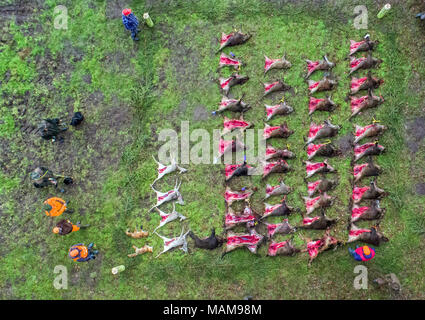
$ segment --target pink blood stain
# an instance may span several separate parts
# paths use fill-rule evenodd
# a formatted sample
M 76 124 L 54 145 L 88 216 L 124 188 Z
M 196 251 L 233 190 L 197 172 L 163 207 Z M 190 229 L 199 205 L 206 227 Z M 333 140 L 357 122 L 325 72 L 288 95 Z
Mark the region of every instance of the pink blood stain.
M 268 127 L 264 128 L 264 130 L 263 137 L 266 138 L 270 137 L 271 133 L 276 130 L 280 129 L 280 126 L 275 126 L 273 127 Z
M 360 164 L 362 165 L 358 165 L 354 166 L 353 173 L 354 177 L 355 177 L 360 174 L 365 167 L 367 167 L 367 164 Z
M 315 82 L 315 83 L 310 86 L 309 85 L 309 90 L 312 90 L 316 88 L 319 84 L 319 82 Z
M 355 42 L 354 40 L 350 40 L 350 54 L 354 53 L 357 48 L 364 43 L 365 43 L 365 41 Z
M 307 173 L 311 173 L 309 172 L 315 171 L 321 168 L 322 167 L 326 166 L 325 165 L 324 163 L 313 163 L 315 164 L 307 165 L 306 164 L 306 169 Z
M 357 200 L 361 199 L 362 195 L 367 191 L 369 190 L 369 187 L 354 187 L 352 194 L 352 198 L 353 200 Z
M 371 125 L 368 125 L 357 130 L 355 134 L 356 136 L 357 137 L 362 136 L 365 132 L 371 128 L 372 128 L 376 125 L 373 124 L 369 124 Z
M 230 39 L 233 34 L 233 33 L 226 35 L 222 35 L 222 37 L 220 41 L 220 44 L 224 44 L 225 43 Z
M 229 58 L 225 56 L 222 54 L 220 57 L 220 64 L 227 65 L 240 65 L 240 62 L 234 59 Z
M 317 197 L 310 200 L 307 200 L 305 204 L 306 205 L 306 209 L 308 209 L 314 206 L 315 203 L 320 200 L 320 196 Z
M 362 103 L 364 103 L 365 100 L 367 100 L 368 96 L 362 96 L 362 97 L 355 99 L 357 98 L 352 98 L 351 101 L 351 110 L 354 111 L 360 108 Z
M 231 129 L 242 128 L 244 128 L 250 125 L 246 122 L 241 120 L 229 120 L 224 122 L 224 128 Z
M 311 72 L 315 70 L 320 63 L 320 61 L 313 61 L 315 62 L 311 62 L 307 64 L 308 72 Z
M 314 111 L 317 107 L 317 105 L 321 102 L 325 100 L 323 99 L 317 99 L 312 97 L 310 98 L 309 107 L 309 111 Z
M 303 225 L 309 225 L 316 221 L 320 219 L 320 217 L 316 217 L 312 218 L 304 218 L 303 221 Z
M 307 148 L 307 152 L 308 156 L 309 156 L 314 153 L 318 150 L 323 146 L 324 146 L 324 144 L 320 144 L 316 145 L 312 144 L 309 144 Z
M 268 226 L 267 224 L 268 235 L 269 237 L 273 236 L 273 233 L 274 235 L 276 229 L 278 226 L 278 224 L 269 224 Z
M 270 146 L 271 147 L 267 147 L 266 150 L 266 155 L 271 155 L 276 153 L 276 149 Z
M 323 124 L 319 125 L 314 125 L 313 123 L 310 127 L 310 128 L 309 132 L 308 137 L 311 138 L 315 137 L 316 135 L 324 126 Z
M 225 224 L 228 226 L 239 223 L 251 222 L 255 220 L 255 217 L 251 214 L 251 210 L 247 210 L 246 214 L 244 209 L 244 213 L 240 216 L 233 214 L 227 214 L 225 218 Z
M 261 238 L 256 235 L 243 235 L 241 236 L 232 236 L 227 238 L 227 245 L 244 244 L 249 244 L 254 245 L 258 243 L 261 239 Z
M 158 168 L 158 173 L 162 173 L 169 167 L 164 167 L 159 169 Z
M 230 77 L 224 80 L 220 83 L 222 89 L 225 89 L 228 85 L 229 83 L 232 79 L 232 77 Z
M 282 242 L 277 242 L 279 243 L 273 242 L 271 243 L 268 250 L 269 255 L 272 256 L 276 255 L 278 249 L 285 246 L 288 242 L 289 241 L 284 241 Z
M 169 190 L 171 191 L 168 191 L 165 195 L 161 196 L 160 195 L 157 199 L 157 201 L 161 201 L 166 198 L 173 193 L 174 193 L 174 190 Z
M 313 258 L 317 256 L 318 255 L 318 251 L 320 247 L 322 244 L 322 240 L 320 239 L 318 240 L 309 242 L 307 245 L 307 248 L 309 256 Z
M 273 64 L 276 62 L 277 62 L 281 59 L 270 59 L 266 57 L 265 61 L 265 65 L 264 67 L 265 71 L 268 71 L 272 65 Z
M 365 206 L 366 207 L 353 208 L 352 211 L 352 218 L 358 218 L 364 214 L 364 213 L 370 208 Z
M 279 160 L 281 161 L 274 162 L 270 162 L 264 167 L 263 172 L 265 174 L 269 173 L 275 166 L 282 165 L 287 165 L 287 162 L 283 160 Z
M 269 91 L 280 82 L 278 81 L 275 82 L 270 84 L 269 84 L 265 86 L 265 93 L 267 93 Z
M 225 174 L 226 178 L 230 177 L 234 172 L 236 170 L 240 167 L 242 167 L 242 165 L 226 165 L 225 170 Z M 251 167 L 247 165 L 246 167 L 248 168 L 252 168 Z
M 361 229 L 357 230 L 350 230 L 349 232 L 349 236 L 352 237 L 358 236 L 362 234 L 363 233 L 367 232 L 371 232 L 371 230 L 367 229 Z
M 268 194 L 272 193 L 275 189 L 279 187 L 280 186 L 267 186 L 266 189 L 266 194 Z
M 308 187 L 308 191 L 312 191 L 310 192 L 314 191 L 321 182 L 321 180 L 317 180 L 317 181 L 309 183 L 308 184 L 307 189 Z
M 230 100 L 225 100 L 220 103 L 220 106 L 225 107 L 229 105 L 230 104 L 238 102 L 238 100 L 234 99 L 228 99 Z
M 362 57 L 358 59 L 353 59 L 350 63 L 350 68 L 352 69 L 358 66 L 361 62 L 366 60 L 366 58 L 364 57 Z
M 222 154 L 223 154 L 230 145 L 232 145 L 233 141 L 234 140 L 228 140 L 230 141 L 222 140 L 222 138 L 219 142 L 219 153 Z
M 363 153 L 368 149 L 374 146 L 376 144 L 374 143 L 368 143 L 364 144 L 360 146 L 355 147 L 354 149 L 355 155 L 358 155 Z
M 265 211 L 264 216 L 266 216 L 270 214 L 275 210 L 283 204 L 275 204 L 277 205 L 270 206 L 265 208 Z
M 168 241 L 165 241 L 165 246 L 169 246 L 169 244 L 170 244 L 176 240 L 175 238 Z
M 270 106 L 266 107 L 267 116 L 269 116 L 273 114 L 277 108 L 279 108 L 280 105 L 276 105 L 274 106 Z
M 165 221 L 167 219 L 169 219 L 167 218 L 171 215 L 163 215 L 165 216 L 161 216 L 161 222 Z
M 351 85 L 351 89 L 358 89 L 367 79 L 367 77 L 364 77 L 359 79 L 355 78 L 352 78 Z

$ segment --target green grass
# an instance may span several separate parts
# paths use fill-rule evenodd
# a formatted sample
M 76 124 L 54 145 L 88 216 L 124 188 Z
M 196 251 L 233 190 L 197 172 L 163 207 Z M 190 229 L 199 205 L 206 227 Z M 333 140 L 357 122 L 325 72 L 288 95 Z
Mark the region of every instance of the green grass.
M 333 71 L 340 82 L 331 97 L 341 106 L 333 114 L 314 114 L 312 120 L 319 122 L 331 116 L 332 122 L 343 126 L 337 139 L 353 131 L 353 124 L 366 125 L 374 117 L 390 128 L 380 140 L 388 151 L 376 161 L 385 169 L 378 184 L 391 193 L 381 204 L 388 209 L 380 229 L 391 241 L 377 249 L 377 257 L 368 264 L 370 277 L 391 272 L 397 273 L 402 283 L 405 298 L 423 298 L 424 286 L 421 276 L 425 269 L 419 254 L 423 248 L 423 219 L 418 215 L 425 202 L 412 192 L 413 185 L 423 177 L 423 149 L 414 156 L 407 153 L 404 128 L 405 120 L 420 114 L 421 90 L 409 91 L 415 70 L 421 70 L 423 63 L 415 49 L 425 40 L 413 38 L 419 27 L 407 18 L 408 11 L 400 9 L 379 22 L 375 17 L 377 6 L 368 0 L 370 35 L 381 42 L 374 54 L 385 62 L 374 73 L 386 80 L 379 92 L 387 101 L 377 109 L 368 111 L 349 123 L 350 107 L 344 100 L 349 86 L 347 53 L 350 39 L 360 39 L 366 31 L 352 28 L 352 1 L 343 1 L 335 6 L 328 4 L 318 11 L 304 4 L 283 6 L 257 0 L 237 1 L 170 1 L 166 8 L 159 3 L 147 8 L 139 0 L 129 4 L 140 19 L 143 12 L 148 11 L 156 24 L 152 30 L 144 27 L 138 43 L 133 43 L 121 24 L 120 17 L 109 19 L 107 14 L 111 10 L 104 1 L 49 1 L 38 17 L 43 31 L 27 36 L 30 25 L 6 24 L 10 39 L 0 47 L 0 80 L 10 73 L 10 80 L 1 84 L 0 142 L 7 152 L 1 156 L 1 162 L 8 162 L 8 170 L 0 174 L 0 234 L 9 249 L 1 255 L 0 298 L 36 299 L 240 299 L 246 294 L 258 299 L 383 299 L 392 297 L 388 292 L 371 287 L 364 292 L 353 289 L 355 261 L 348 255 L 347 246 L 320 255 L 308 269 L 306 256 L 266 258 L 266 246 L 261 247 L 257 257 L 246 250 L 238 250 L 220 259 L 221 250 L 209 252 L 193 249 L 188 256 L 179 250 L 154 258 L 162 249 L 162 240 L 154 234 L 143 240 L 129 239 L 123 231 L 141 226 L 151 232 L 159 223 L 159 216 L 148 211 L 155 201 L 150 185 L 155 178 L 156 166 L 152 159 L 162 144 L 155 135 L 165 128 L 180 129 L 180 121 L 190 121 L 190 131 L 203 127 L 210 132 L 223 126 L 221 115 L 194 122 L 194 111 L 201 106 L 211 113 L 221 98 L 214 79 L 218 78 L 217 37 L 238 27 L 254 35 L 245 45 L 226 49 L 225 53 L 233 52 L 246 64 L 240 72 L 251 77 L 246 84 L 231 91 L 234 96 L 244 95 L 253 108 L 244 117 L 262 129 L 265 118 L 264 104 L 276 103 L 281 97 L 261 99 L 262 82 L 283 77 L 294 89 L 294 94 L 285 93 L 285 99 L 295 110 L 294 114 L 284 119 L 295 132 L 287 141 L 272 141 L 276 147 L 290 146 L 298 158 L 289 162 L 294 171 L 284 176 L 284 182 L 295 189 L 288 199 L 290 205 L 303 208 L 301 196 L 306 195 L 303 141 L 309 127 L 307 86 L 304 82 L 305 59 L 320 59 L 324 53 L 337 65 Z M 181 188 L 186 205 L 177 209 L 190 219 L 184 223 L 197 234 L 207 236 L 212 226 L 221 234 L 224 215 L 224 181 L 223 166 L 190 164 Z M 50 230 L 55 223 L 41 212 L 42 200 L 58 193 L 53 190 L 36 190 L 30 184 L 27 173 L 39 163 L 73 175 L 76 185 L 63 195 L 75 212 L 69 219 L 92 224 L 92 228 L 63 237 L 54 237 Z M 38 116 L 66 116 L 80 109 L 87 118 L 81 129 L 72 129 L 63 146 L 55 146 L 20 132 L 18 122 L 24 120 L 33 123 Z M 331 193 L 338 201 L 328 212 L 329 217 L 340 219 L 332 234 L 345 241 L 348 200 L 350 196 L 350 159 L 341 157 L 329 161 L 337 169 L 340 185 Z M 68 247 L 77 242 L 95 242 L 100 252 L 98 259 L 85 264 L 76 264 L 67 257 Z M 255 185 L 259 189 L 252 202 L 255 209 L 261 212 L 265 182 L 258 177 L 236 179 L 230 184 L 234 189 Z M 270 72 L 263 77 L 264 53 L 271 58 L 281 57 L 284 52 L 294 67 L 288 70 Z M 52 13 L 56 4 L 67 5 L 70 17 L 68 30 L 54 30 Z M 69 289 L 61 291 L 53 288 L 55 265 L 66 265 L 69 273 Z M 146 243 L 154 247 L 154 253 L 127 259 L 133 244 L 139 247 Z M 158 232 L 169 237 L 180 234 L 182 224 L 173 221 Z M 174 174 L 158 182 L 155 188 L 165 191 L 174 186 Z M 111 267 L 126 264 L 126 271 L 115 277 L 111 275 Z M 302 236 L 314 238 L 324 233 L 305 231 Z M 268 178 L 267 183 L 275 184 L 283 176 L 278 175 Z M 298 233 L 293 241 L 299 246 L 305 245 Z M 289 217 L 292 224 L 300 224 L 301 216 Z M 32 48 L 23 60 L 17 53 Z M 275 126 L 283 120 L 278 117 L 269 122 Z M 20 113 L 23 104 L 27 105 L 27 114 Z M 311 79 L 319 80 L 322 74 L 316 73 Z M 223 69 L 221 74 L 229 75 L 232 71 Z M 26 91 L 30 91 L 29 98 L 23 101 Z M 41 75 L 43 81 L 32 81 Z M 421 80 L 425 75 L 418 71 Z

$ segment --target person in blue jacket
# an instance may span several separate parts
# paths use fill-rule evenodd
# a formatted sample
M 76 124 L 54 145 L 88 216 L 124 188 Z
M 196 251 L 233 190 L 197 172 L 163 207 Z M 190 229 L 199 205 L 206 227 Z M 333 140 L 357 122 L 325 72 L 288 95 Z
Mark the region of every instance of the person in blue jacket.
M 131 9 L 124 9 L 122 12 L 122 21 L 124 26 L 127 30 L 131 31 L 131 36 L 134 41 L 138 41 L 139 39 L 136 34 L 141 31 L 138 28 L 139 22 L 135 15 L 132 13 Z

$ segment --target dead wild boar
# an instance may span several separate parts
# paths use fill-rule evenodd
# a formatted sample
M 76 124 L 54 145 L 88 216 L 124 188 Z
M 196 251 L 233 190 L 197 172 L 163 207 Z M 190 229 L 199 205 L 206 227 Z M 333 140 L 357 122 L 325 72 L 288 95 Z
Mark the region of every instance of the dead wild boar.
M 245 83 L 249 80 L 249 77 L 247 76 L 240 75 L 236 73 L 235 73 L 230 76 L 231 77 L 226 78 L 220 77 L 219 80 L 220 87 L 224 95 L 228 96 L 231 87 L 235 86 L 236 85 L 241 85 Z
M 264 162 L 262 163 L 263 171 L 262 179 L 264 179 L 269 175 L 272 173 L 283 173 L 287 172 L 291 169 L 290 168 L 288 164 L 285 160 L 281 159 L 277 160 L 279 161 L 273 162 Z
M 335 88 L 337 84 L 337 81 L 330 78 L 331 77 L 325 76 L 322 80 L 318 81 L 311 80 L 307 80 L 309 92 L 310 96 L 311 95 L 317 92 L 327 91 L 331 90 Z
M 370 51 L 374 50 L 374 49 L 379 42 L 378 40 L 374 41 L 371 41 L 369 35 L 366 35 L 362 41 L 358 42 L 354 41 L 355 40 L 350 40 L 350 52 L 349 54 L 350 56 L 358 52 L 365 51 Z
M 312 262 L 318 255 L 320 253 L 337 247 L 337 246 L 342 244 L 342 242 L 338 240 L 334 237 L 330 236 L 330 229 L 327 229 L 327 230 L 322 238 L 318 239 L 312 240 L 308 238 L 305 239 L 307 243 L 307 248 L 301 251 L 302 252 L 308 252 L 308 253 L 310 257 L 308 265 L 310 266 Z
M 373 78 L 371 73 L 369 70 L 367 77 L 358 78 L 354 77 L 352 78 L 351 82 L 351 86 L 350 94 L 353 95 L 357 93 L 362 90 L 365 90 L 376 89 L 380 87 L 380 85 L 384 83 L 384 80 L 374 77 Z
M 272 186 L 269 184 L 266 185 L 266 196 L 264 197 L 264 201 L 265 200 L 272 196 L 281 195 L 286 195 L 290 193 L 292 189 L 288 186 L 282 181 L 277 185 L 276 186 Z
M 354 183 L 358 182 L 362 179 L 366 177 L 375 177 L 380 175 L 382 171 L 381 167 L 373 163 L 372 157 L 369 156 L 368 162 L 364 164 L 356 165 L 355 165 L 353 169 Z
M 365 69 L 369 69 L 377 67 L 382 61 L 381 59 L 373 58 L 371 54 L 369 53 L 367 57 L 356 58 L 354 57 L 350 57 L 350 69 L 349 76 L 358 70 Z
M 370 89 L 368 95 L 360 97 L 360 98 L 355 97 L 351 97 L 351 109 L 352 113 L 349 119 L 353 118 L 355 116 L 359 113 L 363 111 L 368 109 L 377 107 L 384 102 L 384 100 L 382 96 L 377 96 L 373 95 L 372 91 Z
M 265 209 L 264 213 L 261 217 L 260 220 L 262 220 L 268 217 L 273 216 L 289 216 L 294 210 L 294 208 L 287 205 L 286 202 L 286 195 L 281 201 L 281 203 L 274 205 L 272 205 L 265 203 Z
M 233 231 L 228 231 L 227 236 L 226 246 L 224 251 L 222 257 L 226 254 L 236 249 L 241 248 L 246 248 L 252 253 L 256 254 L 259 246 L 264 242 L 265 238 L 264 236 L 256 232 L 254 228 L 249 230 L 249 234 L 234 233 Z
M 338 156 L 342 154 L 340 150 L 336 148 L 333 144 L 327 143 L 329 144 L 314 144 L 310 143 L 309 145 L 308 143 L 307 150 L 308 160 L 312 160 L 313 158 L 317 156 L 322 157 L 331 157 Z
M 355 205 L 365 200 L 374 200 L 379 199 L 387 195 L 387 194 L 384 190 L 377 187 L 376 182 L 377 181 L 371 181 L 370 186 L 362 187 L 354 187 L 353 191 L 352 192 L 352 199 Z
M 388 242 L 389 240 L 388 238 L 384 236 L 381 232 L 377 231 L 377 227 L 373 227 L 369 229 L 359 228 L 353 224 L 351 224 L 349 231 L 349 238 L 347 242 L 348 243 L 354 242 L 355 241 L 359 241 L 373 245 L 378 246 L 382 243 L 384 242 Z
M 325 178 L 312 182 L 308 183 L 307 187 L 308 191 L 308 196 L 311 197 L 318 193 L 322 194 L 333 189 L 338 185 L 338 181 L 336 180 L 329 180 Z
M 266 140 L 272 138 L 287 138 L 292 135 L 294 131 L 289 129 L 286 122 L 278 126 L 270 126 L 267 124 L 265 124 L 265 127 L 263 131 L 263 139 Z
M 223 136 L 236 130 L 243 134 L 245 130 L 253 126 L 252 122 L 245 121 L 242 116 L 238 119 L 230 119 L 226 117 L 224 117 L 223 126 L 224 128 L 222 132 L 221 131 L 221 136 Z
M 231 180 L 231 179 L 235 177 L 248 176 L 255 174 L 256 169 L 250 166 L 245 162 L 241 165 L 229 164 L 225 166 L 225 176 L 226 176 L 225 180 L 226 182 Z
M 291 89 L 291 87 L 287 84 L 280 80 L 277 80 L 270 83 L 263 83 L 264 88 L 264 92 L 263 97 L 264 97 L 273 92 L 282 91 L 286 91 Z
M 268 144 L 267 143 L 266 148 L 265 160 L 270 161 L 268 160 L 277 159 L 291 159 L 296 157 L 295 153 L 292 152 L 287 149 L 277 149 L 272 146 Z
M 274 224 L 268 223 L 264 223 L 264 224 L 267 228 L 267 235 L 268 239 L 270 239 L 276 234 L 280 234 L 285 235 L 293 233 L 296 231 L 296 228 L 292 227 L 289 223 L 288 219 L 284 219 L 283 222 Z
M 337 135 L 339 130 L 340 130 L 340 126 L 334 125 L 328 120 L 325 120 L 323 124 L 316 125 L 314 122 L 311 122 L 307 141 L 306 140 L 306 145 L 313 142 L 318 139 L 327 138 L 333 137 L 333 136 Z
M 291 240 L 287 240 L 287 241 L 280 242 L 276 242 L 272 241 L 269 246 L 267 256 L 278 256 L 276 255 L 285 256 L 293 256 L 301 251 L 300 249 L 296 248 L 293 244 Z
M 301 213 L 302 217 L 303 217 L 302 224 L 302 225 L 297 227 L 297 229 L 318 230 L 325 230 L 333 226 L 337 221 L 336 219 L 330 219 L 325 216 L 324 211 L 322 208 L 320 215 L 312 218 L 306 217 Z
M 308 161 L 303 161 L 303 162 L 306 166 L 306 170 L 307 174 L 306 179 L 307 179 L 318 173 L 323 173 L 336 172 L 336 169 L 329 165 L 326 158 L 323 162 L 315 163 Z
M 332 101 L 330 97 L 326 97 L 325 99 L 320 99 L 312 97 L 310 97 L 309 106 L 309 116 L 313 114 L 316 111 L 325 111 L 330 112 L 334 111 L 337 106 L 337 104 L 333 101 Z
M 213 114 L 215 114 L 220 113 L 225 111 L 240 112 L 242 113 L 247 111 L 250 107 L 247 103 L 243 102 L 242 99 L 243 97 L 239 99 L 232 99 L 225 96 L 223 96 L 221 101 L 219 105 L 219 109 L 218 110 L 213 112 Z
M 271 106 L 269 105 L 265 105 L 267 116 L 266 122 L 267 121 L 268 121 L 277 115 L 287 115 L 291 114 L 294 110 L 291 106 L 287 105 L 286 102 L 282 102 L 282 103 L 275 105 Z
M 378 123 L 374 123 L 363 127 L 356 125 L 355 128 L 355 137 L 354 144 L 356 144 L 361 140 L 365 138 L 368 138 L 378 136 L 382 134 L 387 128 L 383 125 L 377 124 Z
M 366 206 L 361 206 L 354 204 L 351 209 L 351 216 L 350 220 L 352 223 L 358 221 L 362 221 L 362 220 L 366 221 L 375 220 L 381 220 L 386 210 L 385 208 L 381 208 L 380 205 L 380 200 L 372 200 L 371 203 L 370 207 Z
M 265 59 L 264 74 L 266 74 L 269 70 L 276 69 L 284 69 L 289 68 L 292 66 L 290 62 L 287 60 L 286 59 L 285 55 L 280 59 L 270 59 L 266 56 L 264 54 Z
M 333 197 L 329 196 L 325 193 L 322 194 L 314 198 L 307 197 L 303 197 L 305 204 L 307 216 L 313 212 L 318 209 L 320 210 L 324 208 L 330 207 L 333 203 Z
M 240 67 L 244 65 L 239 59 L 235 58 L 229 56 L 224 53 L 221 53 L 220 57 L 218 70 L 219 70 L 225 67 L 231 67 L 235 69 L 236 71 L 239 70 Z
M 362 144 L 364 145 L 356 145 L 354 148 L 354 161 L 356 162 L 362 158 L 365 157 L 370 156 L 379 155 L 385 151 L 385 148 L 376 141 L 377 142 L 371 143 L 373 142 Z

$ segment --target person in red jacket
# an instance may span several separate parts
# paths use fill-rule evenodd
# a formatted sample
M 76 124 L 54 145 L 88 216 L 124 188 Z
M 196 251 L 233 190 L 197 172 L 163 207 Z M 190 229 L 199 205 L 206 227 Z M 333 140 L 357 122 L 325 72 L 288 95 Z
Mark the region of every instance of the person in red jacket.
M 349 248 L 350 255 L 351 254 L 354 258 L 355 260 L 360 261 L 364 261 L 362 262 L 368 261 L 374 258 L 375 254 L 375 250 L 372 248 L 366 245 L 358 248 L 358 245 L 354 251 L 352 248 Z

